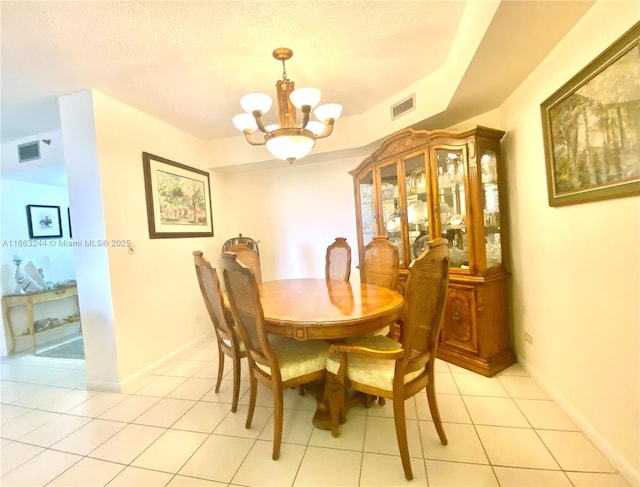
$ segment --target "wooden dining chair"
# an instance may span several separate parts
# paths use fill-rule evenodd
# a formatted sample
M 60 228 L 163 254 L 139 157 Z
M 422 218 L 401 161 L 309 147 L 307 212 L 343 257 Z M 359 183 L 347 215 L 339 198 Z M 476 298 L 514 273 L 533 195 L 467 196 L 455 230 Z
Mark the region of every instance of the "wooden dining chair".
M 434 367 L 439 336 L 447 293 L 449 262 L 448 240 L 440 238 L 430 242 L 429 248 L 410 264 L 405 291 L 405 302 L 403 312 L 404 329 L 400 342 L 381 335 L 365 336 L 345 344 L 332 344 L 327 364 L 327 380 L 333 436 L 339 436 L 339 424 L 345 420 L 345 389 L 349 388 L 367 394 L 392 399 L 397 441 L 406 479 L 413 479 L 410 461 L 407 437 L 404 401 L 426 388 L 427 399 L 435 427 L 442 444 L 447 445 L 447 439 L 438 409 L 434 381 Z
M 234 253 L 243 264 L 251 269 L 258 283 L 262 282 L 261 271 L 260 256 L 257 249 L 242 241 L 239 242 L 231 246 L 228 251 Z
M 370 284 L 395 290 L 398 280 L 399 256 L 397 247 L 390 243 L 386 235 L 377 235 L 364 247 L 360 267 L 360 279 L 362 283 Z M 375 334 L 388 335 L 392 332 L 392 328 L 397 328 L 401 327 L 395 323 L 391 323 L 382 329 Z
M 326 251 L 325 266 L 325 279 L 348 281 L 350 277 L 351 265 L 351 248 L 344 237 L 337 237 L 333 243 L 327 247 Z
M 250 429 L 255 409 L 258 381 L 272 390 L 274 406 L 274 440 L 272 457 L 276 461 L 280 455 L 283 425 L 283 391 L 289 388 L 324 380 L 329 343 L 322 340 L 310 340 L 302 341 L 287 337 L 267 334 L 258 285 L 251 269 L 243 264 L 235 254 L 227 252 L 222 255 L 223 275 L 233 316 L 246 346 L 250 373 L 250 394 L 246 426 Z
M 396 246 L 390 243 L 388 237 L 384 235 L 377 235 L 364 247 L 360 265 L 360 278 L 362 283 L 371 284 L 390 289 L 395 289 L 398 277 L 399 259 L 398 250 Z
M 244 344 L 239 334 L 229 310 L 225 307 L 219 279 L 216 269 L 206 258 L 201 251 L 192 251 L 196 273 L 201 293 L 214 328 L 217 340 L 218 354 L 218 371 L 215 392 L 219 392 L 224 370 L 225 355 L 231 359 L 233 366 L 233 390 L 231 411 L 236 412 L 238 403 L 241 373 L 241 359 L 247 356 Z

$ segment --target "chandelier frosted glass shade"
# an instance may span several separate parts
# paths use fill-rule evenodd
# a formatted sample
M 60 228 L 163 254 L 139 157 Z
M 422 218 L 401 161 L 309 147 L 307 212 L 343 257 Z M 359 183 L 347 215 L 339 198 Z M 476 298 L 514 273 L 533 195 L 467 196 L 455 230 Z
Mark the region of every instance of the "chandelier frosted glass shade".
M 276 136 L 266 141 L 266 146 L 270 153 L 275 157 L 282 160 L 288 160 L 293 161 L 305 157 L 315 145 L 315 139 L 307 136 L 299 135 L 285 135 L 281 136 Z
M 279 48 L 273 51 L 273 57 L 283 63 L 283 79 L 276 81 L 276 102 L 278 123 L 265 124 L 262 117 L 271 109 L 272 99 L 267 94 L 253 93 L 241 97 L 240 104 L 245 112 L 232 118 L 234 125 L 243 132 L 248 143 L 252 145 L 264 145 L 274 157 L 292 162 L 306 156 L 315 145 L 316 139 L 325 138 L 331 135 L 335 121 L 341 114 L 342 106 L 334 103 L 317 106 L 320 101 L 321 93 L 320 89 L 304 87 L 295 90 L 295 83 L 287 78 L 285 63 L 293 54 L 289 48 Z M 313 113 L 318 120 L 310 120 L 310 113 L 315 106 Z M 303 119 L 298 123 L 298 109 Z
M 294 90 L 289 97 L 291 101 L 296 108 L 301 109 L 306 105 L 307 105 L 313 108 L 319 103 L 321 96 L 321 92 L 319 89 L 311 88 L 302 88 Z

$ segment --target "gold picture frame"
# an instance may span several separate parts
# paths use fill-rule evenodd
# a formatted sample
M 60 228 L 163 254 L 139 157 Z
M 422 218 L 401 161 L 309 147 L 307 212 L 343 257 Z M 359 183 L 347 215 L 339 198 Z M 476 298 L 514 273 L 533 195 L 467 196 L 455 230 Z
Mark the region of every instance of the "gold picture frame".
M 640 22 L 636 24 L 541 104 L 542 124 L 547 176 L 548 202 L 552 207 L 607 199 L 640 194 Z
M 145 152 L 143 152 L 143 165 L 149 234 L 150 239 L 163 238 L 213 237 L 213 229 L 209 174 L 210 173 Z

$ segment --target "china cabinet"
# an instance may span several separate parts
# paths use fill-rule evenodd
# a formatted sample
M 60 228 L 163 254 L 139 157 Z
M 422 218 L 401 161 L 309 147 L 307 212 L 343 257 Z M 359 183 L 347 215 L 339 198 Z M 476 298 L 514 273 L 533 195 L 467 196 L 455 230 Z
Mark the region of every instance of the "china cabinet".
M 449 240 L 450 274 L 448 296 L 437 355 L 444 360 L 490 377 L 515 362 L 510 337 L 508 287 L 508 250 L 503 172 L 500 147 L 502 131 L 479 126 L 464 132 L 404 130 L 387 137 L 375 151 L 350 172 L 354 179 L 359 256 L 365 245 L 377 235 L 386 235 L 398 249 L 400 258 L 400 286 L 406 278 L 411 261 L 422 253 L 430 239 L 443 236 Z

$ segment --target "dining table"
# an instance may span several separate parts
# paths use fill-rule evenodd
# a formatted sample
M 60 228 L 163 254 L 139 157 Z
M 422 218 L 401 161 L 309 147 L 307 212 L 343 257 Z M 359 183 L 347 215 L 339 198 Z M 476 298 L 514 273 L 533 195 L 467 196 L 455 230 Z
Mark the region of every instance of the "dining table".
M 259 284 L 260 295 L 267 331 L 272 334 L 290 337 L 299 340 L 326 340 L 332 342 L 339 342 L 352 337 L 373 333 L 401 318 L 404 300 L 401 294 L 393 290 L 373 285 L 320 278 L 298 278 L 266 281 Z M 311 391 L 316 399 L 317 407 L 313 422 L 316 427 L 329 430 L 331 425 L 328 410 L 327 400 L 323 385 L 319 390 Z

